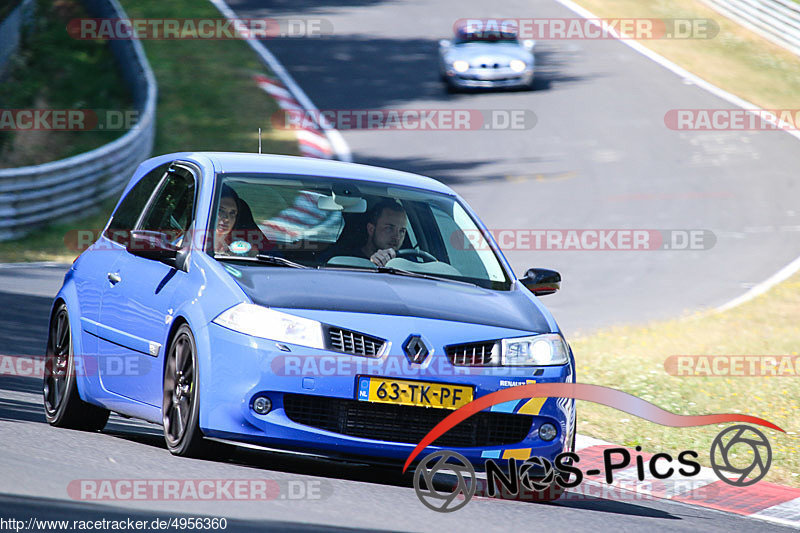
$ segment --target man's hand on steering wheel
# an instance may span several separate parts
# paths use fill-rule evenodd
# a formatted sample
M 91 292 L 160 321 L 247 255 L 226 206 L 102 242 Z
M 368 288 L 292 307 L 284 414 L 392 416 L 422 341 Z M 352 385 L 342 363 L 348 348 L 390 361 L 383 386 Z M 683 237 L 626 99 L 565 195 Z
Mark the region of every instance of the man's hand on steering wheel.
M 370 261 L 371 261 L 378 266 L 381 267 L 385 266 L 390 260 L 396 257 L 396 251 L 392 248 L 386 248 L 388 249 L 379 250 L 370 257 Z
M 437 262 L 438 260 L 435 256 L 423 250 L 414 248 L 410 248 L 408 249 L 401 249 L 396 251 L 396 256 L 402 258 L 412 260 L 418 263 L 422 263 Z

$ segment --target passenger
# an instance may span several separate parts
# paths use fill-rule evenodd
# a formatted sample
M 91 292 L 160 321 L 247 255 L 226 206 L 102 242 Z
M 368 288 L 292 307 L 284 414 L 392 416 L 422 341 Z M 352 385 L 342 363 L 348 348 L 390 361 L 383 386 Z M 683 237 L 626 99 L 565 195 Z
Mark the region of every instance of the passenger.
M 217 216 L 217 220 L 214 243 L 214 252 L 220 254 L 244 255 L 253 257 L 262 252 L 268 251 L 272 247 L 266 237 L 255 222 L 249 205 L 243 200 L 238 195 L 231 186 L 223 185 Z M 235 248 L 230 248 L 233 243 Z

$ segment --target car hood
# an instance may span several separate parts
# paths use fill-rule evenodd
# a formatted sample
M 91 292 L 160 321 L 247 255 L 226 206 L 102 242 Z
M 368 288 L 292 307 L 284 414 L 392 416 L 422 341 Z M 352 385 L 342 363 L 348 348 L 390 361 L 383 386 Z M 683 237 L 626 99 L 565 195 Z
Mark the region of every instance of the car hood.
M 548 321 L 527 290 L 517 285 L 510 291 L 494 291 L 467 284 L 406 277 L 391 274 L 338 270 L 311 270 L 258 266 L 226 265 L 226 269 L 254 303 L 268 307 L 349 312 L 419 317 L 518 329 L 538 333 L 551 332 Z
M 517 45 L 511 44 L 492 44 L 470 43 L 468 44 L 453 46 L 447 51 L 446 56 L 449 61 L 461 60 L 465 60 L 471 63 L 490 63 L 498 61 L 503 61 L 507 62 L 513 59 L 519 59 L 528 62 L 532 59 L 529 51 Z

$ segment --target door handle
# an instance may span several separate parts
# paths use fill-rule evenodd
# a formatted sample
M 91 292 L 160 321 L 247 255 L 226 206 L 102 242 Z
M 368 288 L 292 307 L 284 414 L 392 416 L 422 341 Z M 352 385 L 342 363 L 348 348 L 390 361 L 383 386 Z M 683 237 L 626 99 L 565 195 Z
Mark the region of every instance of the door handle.
M 107 277 L 108 280 L 113 286 L 121 281 L 121 277 L 118 273 L 108 272 Z

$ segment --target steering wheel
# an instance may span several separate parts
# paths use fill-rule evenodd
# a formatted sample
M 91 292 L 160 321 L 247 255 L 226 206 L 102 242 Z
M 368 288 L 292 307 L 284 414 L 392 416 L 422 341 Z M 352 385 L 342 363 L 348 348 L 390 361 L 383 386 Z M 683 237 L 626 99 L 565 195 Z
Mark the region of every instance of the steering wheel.
M 408 259 L 413 258 L 414 261 L 418 263 L 426 263 L 439 261 L 436 257 L 429 253 L 425 251 L 417 249 L 401 249 L 396 251 L 396 256 L 401 258 Z

